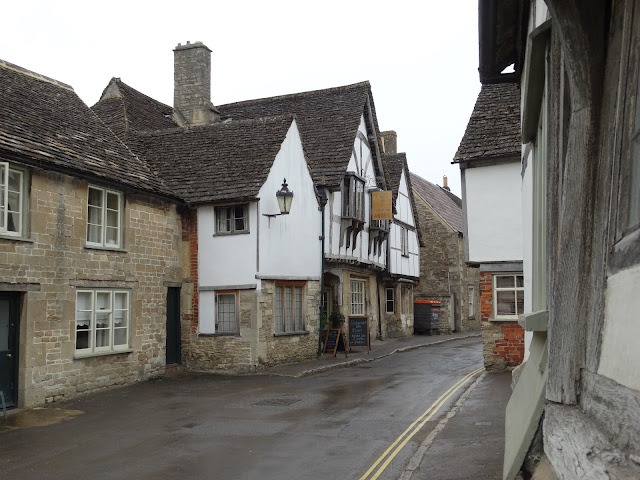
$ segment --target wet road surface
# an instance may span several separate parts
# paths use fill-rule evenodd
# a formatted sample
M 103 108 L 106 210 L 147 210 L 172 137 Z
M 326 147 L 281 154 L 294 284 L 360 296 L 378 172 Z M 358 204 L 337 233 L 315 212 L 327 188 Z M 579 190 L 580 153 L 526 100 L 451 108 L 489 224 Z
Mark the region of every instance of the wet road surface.
M 119 479 L 198 478 L 246 480 L 261 479 L 360 479 L 389 446 L 444 393 L 467 374 L 482 366 L 481 339 L 470 338 L 397 354 L 355 367 L 340 369 L 303 378 L 288 378 L 261 376 L 226 377 L 203 374 L 182 374 L 85 397 L 55 407 L 85 411 L 83 415 L 54 425 L 16 429 L 0 433 L 0 479 L 51 479 L 68 478 Z M 466 389 L 461 387 L 401 449 L 378 478 L 396 479 L 421 442 Z

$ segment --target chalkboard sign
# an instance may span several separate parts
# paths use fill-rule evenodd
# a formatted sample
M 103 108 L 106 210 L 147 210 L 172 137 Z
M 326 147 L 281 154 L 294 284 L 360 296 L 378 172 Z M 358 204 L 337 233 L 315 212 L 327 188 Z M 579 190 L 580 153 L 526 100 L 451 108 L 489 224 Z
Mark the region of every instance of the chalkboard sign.
M 354 348 L 365 348 L 370 352 L 369 333 L 369 319 L 365 316 L 349 316 L 348 339 L 348 343 L 350 352 Z
M 324 336 L 323 341 L 324 344 L 322 353 L 325 355 L 331 355 L 335 357 L 339 345 L 344 343 L 342 340 L 342 333 L 340 328 L 336 329 L 329 329 L 324 332 Z M 345 347 L 345 357 L 347 352 Z

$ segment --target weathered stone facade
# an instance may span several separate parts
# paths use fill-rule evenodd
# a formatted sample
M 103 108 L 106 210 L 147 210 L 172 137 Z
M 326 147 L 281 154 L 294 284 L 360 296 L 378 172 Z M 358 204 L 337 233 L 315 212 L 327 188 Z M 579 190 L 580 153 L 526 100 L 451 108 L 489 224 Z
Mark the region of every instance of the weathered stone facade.
M 493 321 L 493 284 L 491 272 L 482 272 L 480 284 L 481 292 L 481 305 L 483 352 L 485 367 L 490 371 L 498 371 L 515 367 L 521 364 L 524 358 L 524 331 L 517 321 Z
M 384 326 L 382 338 L 395 338 L 413 335 L 414 320 L 413 301 L 414 286 L 412 283 L 388 282 L 381 285 L 380 291 L 382 322 Z M 386 292 L 389 288 L 393 289 L 393 297 L 394 309 L 392 313 L 387 311 Z
M 451 309 L 454 308 L 454 330 L 460 332 L 480 329 L 480 317 L 477 306 L 479 305 L 479 269 L 465 265 L 463 239 L 461 235 L 443 222 L 441 217 L 414 192 L 415 202 L 424 245 L 420 250 L 420 281 L 414 291 L 414 299 L 419 300 L 436 300 L 441 302 L 440 317 L 440 332 L 450 332 Z M 473 315 L 469 314 L 469 287 L 473 287 Z M 452 293 L 456 303 L 452 304 Z
M 179 285 L 181 281 L 180 252 L 180 219 L 175 206 L 146 195 L 125 194 L 123 222 L 123 248 L 114 250 L 86 247 L 88 185 L 86 181 L 61 174 L 31 169 L 28 213 L 25 217 L 29 233 L 27 240 L 0 236 L 0 289 L 18 296 L 20 315 L 19 323 L 18 406 L 27 407 L 71 398 L 82 393 L 138 381 L 164 372 L 166 340 L 166 296 L 168 284 Z M 77 355 L 75 346 L 76 292 L 78 288 L 119 288 L 130 292 L 129 348 L 126 352 L 83 356 Z

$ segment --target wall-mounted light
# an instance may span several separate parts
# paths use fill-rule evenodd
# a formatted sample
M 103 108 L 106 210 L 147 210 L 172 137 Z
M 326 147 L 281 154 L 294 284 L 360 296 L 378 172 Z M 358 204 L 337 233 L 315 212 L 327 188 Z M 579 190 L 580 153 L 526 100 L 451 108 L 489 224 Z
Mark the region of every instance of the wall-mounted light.
M 276 192 L 276 196 L 281 215 L 288 214 L 290 213 L 293 197 L 293 192 L 289 190 L 285 177 L 283 180 L 282 188 Z

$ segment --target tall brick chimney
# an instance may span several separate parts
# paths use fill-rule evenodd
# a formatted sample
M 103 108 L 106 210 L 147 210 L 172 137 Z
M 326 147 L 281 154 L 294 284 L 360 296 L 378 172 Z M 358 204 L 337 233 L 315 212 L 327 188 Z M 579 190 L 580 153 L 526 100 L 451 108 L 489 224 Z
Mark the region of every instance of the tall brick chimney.
M 211 50 L 201 42 L 189 43 L 185 45 L 178 44 L 174 51 L 174 113 L 177 112 L 186 125 L 207 125 L 219 120 L 219 113 L 211 102 Z
M 397 135 L 395 131 L 386 131 L 384 132 L 380 132 L 382 142 L 383 152 L 387 154 L 397 154 Z

